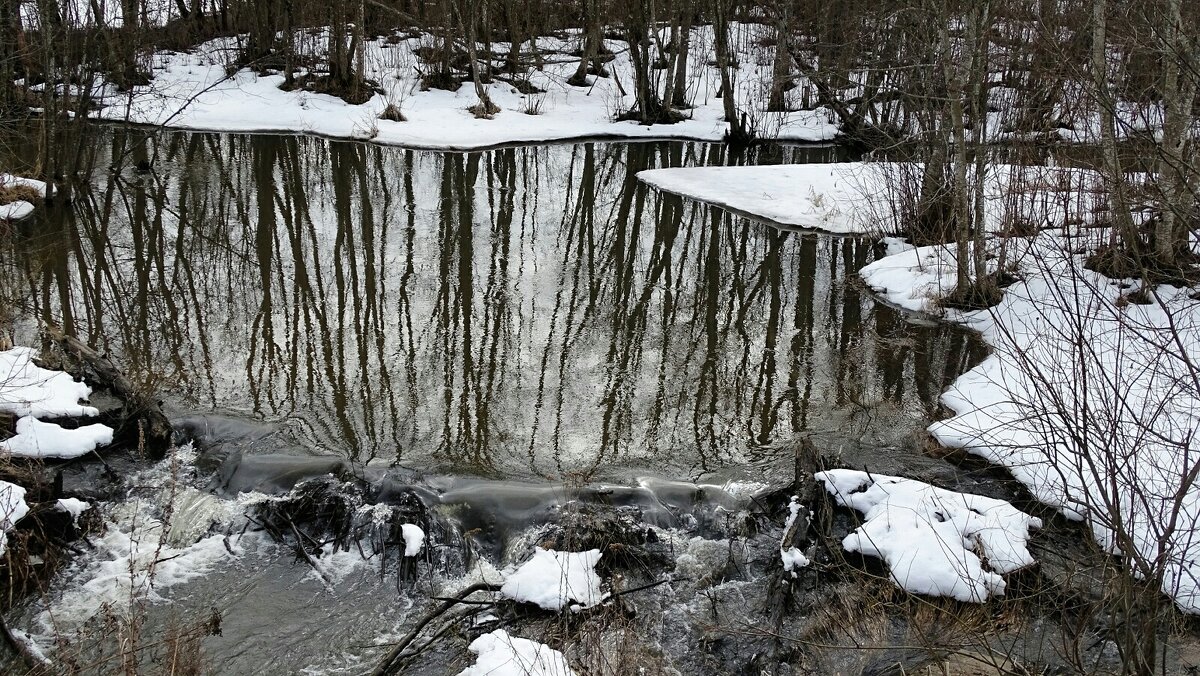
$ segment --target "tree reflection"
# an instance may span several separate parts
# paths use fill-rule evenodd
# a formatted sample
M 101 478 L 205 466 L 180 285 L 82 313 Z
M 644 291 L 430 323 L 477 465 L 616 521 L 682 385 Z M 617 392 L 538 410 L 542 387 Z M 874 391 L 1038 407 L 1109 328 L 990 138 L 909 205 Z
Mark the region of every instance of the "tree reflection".
M 75 210 L 46 209 L 39 223 L 23 225 L 3 250 L 5 297 L 31 315 L 55 321 L 104 349 L 178 405 L 238 412 L 279 422 L 302 446 L 365 460 L 374 458 L 459 470 L 551 476 L 641 464 L 664 470 L 710 469 L 745 459 L 749 451 L 804 431 L 848 432 L 863 413 L 886 409 L 931 416 L 944 386 L 979 356 L 977 344 L 955 329 L 918 327 L 860 294 L 849 280 L 872 256 L 869 242 L 783 231 L 648 189 L 635 178 L 639 169 L 755 160 L 725 157 L 724 147 L 700 144 L 606 144 L 504 149 L 481 153 L 430 153 L 308 138 L 173 133 L 150 140 L 116 128 L 102 133 L 112 156 L 151 146 L 157 159 L 155 174 L 113 174 L 77 191 Z M 892 432 L 891 425 L 867 421 L 877 436 Z

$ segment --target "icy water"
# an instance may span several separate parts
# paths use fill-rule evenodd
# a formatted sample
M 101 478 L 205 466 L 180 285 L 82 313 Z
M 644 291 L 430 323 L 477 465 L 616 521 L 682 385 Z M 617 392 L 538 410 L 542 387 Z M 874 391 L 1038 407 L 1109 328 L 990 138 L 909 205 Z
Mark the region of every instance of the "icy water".
M 97 171 L 69 208 L 51 207 L 16 228 L 0 250 L 0 299 L 30 340 L 35 316 L 50 318 L 109 354 L 156 391 L 197 447 L 186 468 L 150 469 L 139 485 L 156 487 L 181 474 L 186 491 L 140 493 L 112 513 L 113 534 L 159 518 L 172 501 L 169 546 L 179 570 L 155 589 L 172 604 L 150 604 L 148 626 L 157 627 L 216 608 L 224 614 L 223 635 L 205 640 L 205 653 L 217 673 L 361 672 L 377 655 L 370 645 L 400 634 L 430 594 L 451 592 L 480 567 L 520 561 L 565 503 L 615 505 L 660 530 L 682 567 L 734 561 L 728 514 L 751 508 L 751 494 L 791 482 L 791 439 L 806 435 L 822 453 L 891 473 L 932 466 L 919 452 L 921 430 L 939 412 L 937 395 L 984 354 L 975 336 L 956 328 L 915 320 L 876 302 L 857 284 L 855 272 L 877 254 L 871 240 L 786 231 L 653 191 L 635 179 L 640 169 L 714 164 L 837 161 L 833 148 L 768 148 L 732 159 L 721 145 L 681 143 L 602 143 L 508 148 L 476 153 L 421 152 L 305 137 L 180 133 L 147 136 L 101 128 L 87 149 L 101 168 L 123 159 L 120 171 Z M 347 471 L 372 484 L 374 499 L 404 492 L 419 496 L 437 522 L 417 581 L 401 585 L 354 552 L 330 552 L 320 574 L 265 537 L 251 537 L 234 500 L 239 491 L 287 492 L 298 480 Z M 684 673 L 722 673 L 747 645 L 700 659 L 688 653 L 714 615 L 686 585 L 674 598 L 661 589 L 644 616 L 664 618 L 639 632 Z M 736 578 L 760 593 L 775 534 L 753 546 L 745 539 Z M 55 617 L 81 619 L 97 608 L 66 580 L 50 596 Z M 132 546 L 119 538 L 88 555 L 121 570 Z M 47 636 L 45 607 L 35 604 L 23 616 L 21 627 Z M 748 620 L 747 590 L 723 587 L 731 611 Z M 456 673 L 462 656 L 443 657 L 424 673 Z M 87 557 L 72 574 L 87 580 L 95 563 Z M 232 539 L 199 540 L 209 530 Z

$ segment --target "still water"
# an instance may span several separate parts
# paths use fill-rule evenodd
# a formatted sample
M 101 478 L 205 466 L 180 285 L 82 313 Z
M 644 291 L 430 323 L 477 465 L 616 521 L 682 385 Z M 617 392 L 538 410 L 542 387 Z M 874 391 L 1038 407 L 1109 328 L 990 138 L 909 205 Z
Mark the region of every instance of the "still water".
M 832 148 L 771 148 L 734 158 L 720 145 L 680 143 L 605 143 L 509 148 L 468 154 L 415 151 L 304 137 L 191 133 L 140 134 L 99 129 L 89 150 L 99 168 L 121 163 L 121 171 L 98 171 L 76 194 L 73 208 L 49 208 L 5 241 L 0 258 L 6 304 L 16 317 L 51 318 L 111 355 L 160 394 L 175 414 L 215 411 L 277 424 L 279 447 L 418 468 L 524 478 L 597 477 L 636 467 L 684 477 L 759 458 L 778 440 L 806 431 L 834 443 L 892 444 L 936 414 L 938 393 L 981 355 L 979 343 L 958 328 L 912 324 L 859 288 L 854 272 L 875 256 L 872 241 L 786 231 L 648 189 L 635 178 L 641 169 L 671 166 L 836 160 Z M 151 170 L 135 173 L 133 160 L 146 160 Z

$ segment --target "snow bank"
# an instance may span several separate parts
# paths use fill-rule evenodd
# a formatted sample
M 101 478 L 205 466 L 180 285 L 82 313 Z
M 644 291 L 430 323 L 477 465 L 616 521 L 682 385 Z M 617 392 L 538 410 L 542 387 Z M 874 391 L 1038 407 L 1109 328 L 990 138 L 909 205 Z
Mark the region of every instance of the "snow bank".
M 0 353 L 0 410 L 20 416 L 32 416 L 40 418 L 96 416 L 99 412 L 96 408 L 78 403 L 91 395 L 91 389 L 85 384 L 74 380 L 70 375 L 63 372 L 44 369 L 33 363 L 34 350 L 26 347 L 15 347 Z
M 575 676 L 562 653 L 544 644 L 522 638 L 513 637 L 503 630 L 496 630 L 476 638 L 469 646 L 469 650 L 478 656 L 476 663 L 460 672 L 457 676 Z
M 112 443 L 114 432 L 112 428 L 102 424 L 94 424 L 73 429 L 66 429 L 54 423 L 43 422 L 31 416 L 27 416 L 19 419 L 16 425 L 16 436 L 4 441 L 0 441 L 0 451 L 19 457 L 67 459 L 75 458 L 86 454 L 98 447 Z
M 851 470 L 832 470 L 815 474 L 840 505 L 862 511 L 865 522 L 842 541 L 846 550 L 883 559 L 888 565 L 894 583 L 910 592 L 949 597 L 966 602 L 981 602 L 1006 590 L 1002 576 L 1035 563 L 1027 547 L 1030 529 L 1041 528 L 1041 521 L 1024 513 L 1005 501 L 946 490 L 918 481 Z
M 883 233 L 897 231 L 899 214 L 892 209 L 893 196 L 902 204 L 902 197 L 919 184 L 922 167 L 920 163 L 854 162 L 758 166 L 716 167 L 684 167 L 646 170 L 638 173 L 638 178 L 658 189 L 790 227 L 820 230 L 837 234 Z M 991 165 L 984 177 L 985 217 L 987 230 L 996 231 L 1018 220 L 1036 227 L 1059 225 L 1082 203 L 1095 199 L 1098 173 L 1074 168 Z M 1015 191 L 1026 197 L 1017 203 L 1010 197 Z
M 285 79 L 282 75 L 261 76 L 247 69 L 226 77 L 226 65 L 239 46 L 234 38 L 221 38 L 201 44 L 189 53 L 162 52 L 154 55 L 154 81 L 124 93 L 109 85 L 96 92 L 103 105 L 100 118 L 190 129 L 243 132 L 264 131 L 307 133 L 423 148 L 470 149 L 520 142 L 543 142 L 590 137 L 669 138 L 721 141 L 728 128 L 719 98 L 720 72 L 708 64 L 705 55 L 712 52 L 712 30 L 706 25 L 693 29 L 691 69 L 694 75 L 695 106 L 686 112 L 691 118 L 675 124 L 646 126 L 631 121 L 614 122 L 615 113 L 633 108 L 634 96 L 620 89 L 617 82 L 632 82 L 632 67 L 626 43 L 609 41 L 608 47 L 617 57 L 606 65 L 614 77 L 589 79 L 589 87 L 572 87 L 566 84 L 579 62 L 571 57 L 548 59 L 542 68 L 527 71 L 528 82 L 545 93 L 524 95 L 510 84 L 498 81 L 483 86 L 501 111 L 494 119 L 478 119 L 467 109 L 477 103 L 473 83 L 464 83 L 457 91 L 421 90 L 413 50 L 421 46 L 421 38 L 405 38 L 393 46 L 384 39 L 368 40 L 364 46 L 365 76 L 378 82 L 385 93 L 357 106 L 328 95 L 278 89 Z M 763 136 L 796 141 L 830 141 L 839 131 L 827 109 L 780 113 L 759 113 L 759 130 Z M 746 109 L 765 110 L 772 68 L 747 53 L 739 57 L 738 99 Z M 537 38 L 542 51 L 569 52 L 577 47 L 577 38 Z M 399 105 L 407 121 L 399 122 L 378 119 L 390 101 Z
M 35 206 L 23 200 L 18 200 L 6 204 L 0 205 L 0 220 L 14 221 L 23 219 L 31 215 L 35 210 Z
M 839 163 L 732 167 L 695 167 L 646 170 L 638 173 L 637 178 L 658 189 L 791 227 L 820 230 L 840 234 L 867 232 L 871 222 L 865 218 L 867 200 L 875 191 L 882 175 L 865 163 Z
M 39 180 L 4 173 L 0 173 L 0 189 L 16 187 L 24 187 L 32 189 L 42 197 L 46 197 L 47 191 L 47 184 Z
M 29 509 L 24 499 L 26 490 L 22 487 L 5 481 L 0 481 L 0 556 L 5 552 L 7 543 L 7 532 L 13 529 L 16 523 L 28 513 Z
M 0 205 L 0 220 L 13 221 L 25 218 L 32 214 L 35 210 L 35 206 L 28 201 L 18 200 Z M 8 174 L 0 173 L 0 189 L 20 186 L 30 188 L 37 192 L 42 198 L 46 197 L 47 185 L 41 181 Z
M 1200 490 L 1190 472 L 1194 464 L 1194 440 L 1200 430 L 1200 390 L 1194 365 L 1200 362 L 1200 304 L 1188 297 L 1192 290 L 1159 286 L 1148 304 L 1129 302 L 1125 295 L 1140 288 L 1139 281 L 1117 282 L 1085 269 L 1080 251 L 1092 249 L 1107 236 L 1101 231 L 1090 242 L 1049 229 L 1030 239 L 1007 240 L 1019 281 L 1006 289 L 998 306 L 982 312 L 944 312 L 945 317 L 977 329 L 993 351 L 985 361 L 958 378 L 940 399 L 955 415 L 930 426 L 930 433 L 942 444 L 963 449 L 1005 467 L 1039 499 L 1075 519 L 1085 519 L 1106 550 L 1126 553 L 1165 570 L 1163 589 L 1186 612 L 1200 614 Z M 868 284 L 892 302 L 915 310 L 937 311 L 936 300 L 953 288 L 953 245 L 913 248 L 873 263 L 860 272 Z
M 601 589 L 601 581 L 594 569 L 601 557 L 601 552 L 595 549 L 578 553 L 560 552 L 537 547 L 532 558 L 507 577 L 500 591 L 503 596 L 517 601 L 535 604 L 547 610 L 560 610 L 572 603 L 585 608 L 596 605 L 604 599 Z

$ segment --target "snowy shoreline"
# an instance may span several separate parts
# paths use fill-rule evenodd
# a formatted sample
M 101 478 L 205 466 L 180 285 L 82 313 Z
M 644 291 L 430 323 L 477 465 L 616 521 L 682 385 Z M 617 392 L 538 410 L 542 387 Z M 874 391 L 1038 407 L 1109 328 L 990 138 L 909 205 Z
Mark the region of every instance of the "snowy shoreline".
M 1111 279 L 1085 267 L 1085 255 L 1105 242 L 1101 230 L 1070 231 L 1066 225 L 1074 215 L 1094 212 L 1103 195 L 1092 188 L 1096 174 L 1080 169 L 996 165 L 985 178 L 985 228 L 997 234 L 1014 218 L 1037 226 L 1037 234 L 1020 237 L 990 236 L 986 242 L 989 272 L 997 271 L 999 249 L 1004 246 L 1005 273 L 1016 277 L 995 307 L 971 312 L 943 308 L 940 302 L 956 289 L 957 252 L 954 243 L 915 247 L 897 238 L 885 237 L 886 255 L 858 271 L 865 283 L 887 304 L 978 331 L 990 348 L 989 357 L 954 381 L 939 398 L 955 415 L 931 424 L 928 431 L 943 446 L 963 449 L 1009 471 L 1035 498 L 1071 519 L 1087 521 L 1102 549 L 1162 566 L 1163 591 L 1185 612 L 1200 615 L 1200 489 L 1190 477 L 1190 440 L 1200 428 L 1200 392 L 1192 388 L 1191 365 L 1200 362 L 1200 305 L 1187 288 L 1145 287 L 1136 280 Z M 712 181 L 712 167 L 646 171 L 641 177 L 692 199 L 746 211 L 793 214 L 789 220 L 838 233 L 881 234 L 897 231 L 884 175 L 896 172 L 897 165 L 860 163 L 849 165 L 781 165 L 772 180 L 793 184 L 788 194 L 763 189 L 760 180 L 769 167 L 720 168 L 720 181 Z M 860 186 L 876 186 L 855 195 L 842 179 L 853 174 Z M 1150 296 L 1143 302 L 1129 299 L 1136 293 Z

